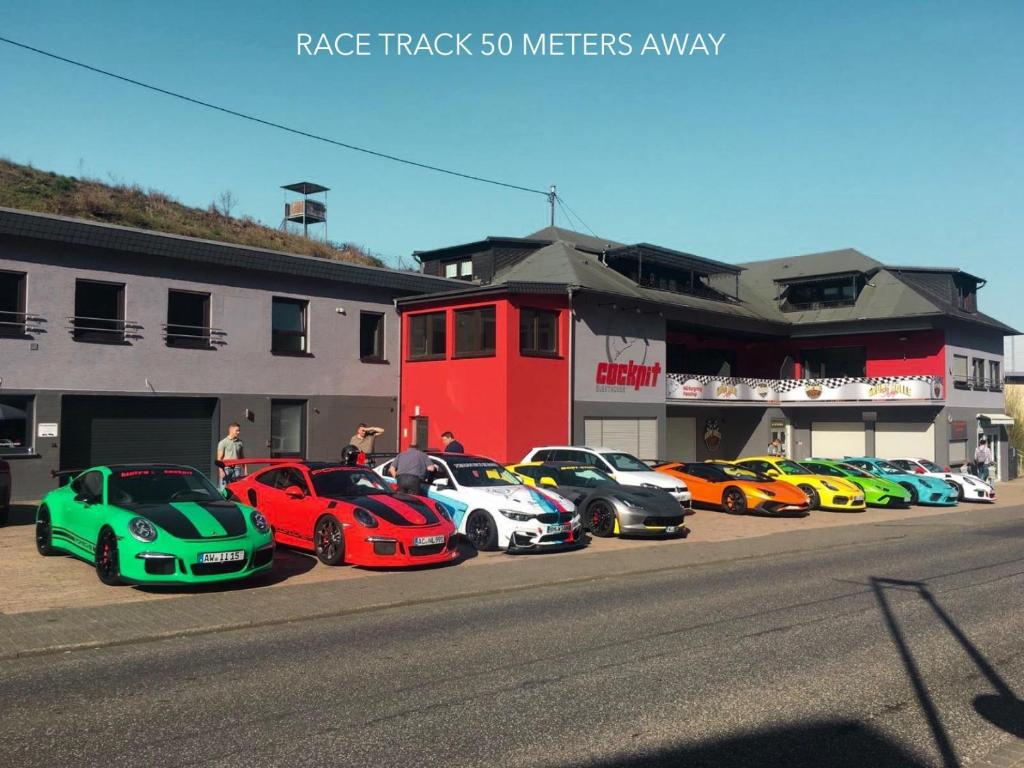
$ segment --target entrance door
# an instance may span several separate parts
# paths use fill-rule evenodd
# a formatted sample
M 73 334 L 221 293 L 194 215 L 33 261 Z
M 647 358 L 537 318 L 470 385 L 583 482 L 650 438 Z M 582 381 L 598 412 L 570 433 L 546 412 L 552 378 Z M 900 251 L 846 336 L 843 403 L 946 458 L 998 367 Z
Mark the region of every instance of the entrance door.
M 429 422 L 427 417 L 413 417 L 413 432 L 411 445 L 415 446 L 425 451 L 429 448 Z

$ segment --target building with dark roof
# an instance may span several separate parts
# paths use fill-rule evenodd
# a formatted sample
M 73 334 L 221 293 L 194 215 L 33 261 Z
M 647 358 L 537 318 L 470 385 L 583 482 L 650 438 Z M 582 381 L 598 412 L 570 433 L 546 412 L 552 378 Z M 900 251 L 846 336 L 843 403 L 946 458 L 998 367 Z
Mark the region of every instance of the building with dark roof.
M 513 462 L 537 444 L 604 444 L 649 459 L 697 460 L 763 452 L 773 437 L 780 437 L 792 457 L 860 455 L 916 455 L 956 465 L 970 459 L 980 433 L 994 441 L 1005 464 L 1005 422 L 1002 387 L 1002 338 L 1014 330 L 979 310 L 977 295 L 985 280 L 959 269 L 888 266 L 852 248 L 734 265 L 650 243 L 625 244 L 550 226 L 521 238 L 497 237 L 416 253 L 424 274 L 462 281 L 462 288 L 398 299 L 403 318 L 402 440 L 436 444 L 442 430 L 453 430 L 469 449 Z
M 49 472 L 123 461 L 162 461 L 190 464 L 212 474 L 215 446 L 230 422 L 239 421 L 247 455 L 336 458 L 361 421 L 386 428 L 376 445 L 382 451 L 395 448 L 400 368 L 398 298 L 462 287 L 463 283 L 415 273 L 366 266 L 18 210 L 0 209 L 0 457 L 10 461 L 15 499 L 35 500 L 55 485 Z

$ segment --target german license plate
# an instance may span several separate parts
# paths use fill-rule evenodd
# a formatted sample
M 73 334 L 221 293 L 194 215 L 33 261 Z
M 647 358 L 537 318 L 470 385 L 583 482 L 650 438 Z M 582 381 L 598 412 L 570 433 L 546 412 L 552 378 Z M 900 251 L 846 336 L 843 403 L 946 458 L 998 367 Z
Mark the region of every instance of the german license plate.
M 445 539 L 444 535 L 436 535 L 432 536 L 423 536 L 414 538 L 413 546 L 427 546 L 440 544 L 444 543 Z
M 676 533 L 678 529 L 678 527 L 673 525 L 674 526 L 666 526 L 665 531 L 665 533 L 669 534 Z
M 560 533 L 564 532 L 568 529 L 568 525 L 558 524 L 547 525 L 547 533 L 551 534 L 554 533 Z
M 233 551 L 206 553 L 200 553 L 198 563 L 219 563 L 240 561 L 245 559 L 245 554 L 244 550 L 237 550 Z
M 857 503 L 864 501 L 864 497 L 862 496 L 855 496 L 854 498 L 854 502 Z

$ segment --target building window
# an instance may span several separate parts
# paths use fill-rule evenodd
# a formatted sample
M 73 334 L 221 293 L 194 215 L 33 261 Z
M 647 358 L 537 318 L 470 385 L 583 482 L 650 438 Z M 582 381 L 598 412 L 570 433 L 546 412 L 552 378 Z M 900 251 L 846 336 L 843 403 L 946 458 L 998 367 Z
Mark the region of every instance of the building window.
M 805 350 L 802 355 L 802 379 L 809 379 L 849 377 L 861 378 L 866 376 L 866 349 L 862 347 L 846 347 Z
M 385 360 L 384 340 L 385 318 L 382 313 L 360 312 L 360 360 L 366 362 L 380 362 Z
M 304 456 L 305 434 L 305 417 L 306 405 L 304 401 L 271 400 L 271 457 L 276 458 L 295 458 Z
M 520 313 L 520 352 L 524 355 L 557 356 L 559 352 L 558 321 L 560 313 L 556 310 L 522 309 Z
M 25 298 L 26 275 L 22 273 L 0 271 L 0 336 L 24 336 L 26 331 Z
M 953 359 L 952 374 L 954 387 L 960 389 L 965 389 L 969 388 L 968 373 L 968 357 L 963 355 L 954 355 Z
M 972 385 L 974 389 L 985 389 L 985 360 L 978 358 L 972 358 Z
M 446 262 L 443 264 L 444 274 L 445 278 L 471 280 L 473 276 L 473 270 L 472 259 L 462 259 L 461 260 Z
M 166 332 L 166 342 L 167 346 L 198 348 L 209 348 L 211 339 L 210 316 L 210 294 L 169 289 Z
M 0 398 L 0 456 L 6 456 L 27 455 L 33 453 L 32 442 L 33 429 L 32 420 L 32 409 L 33 401 L 31 397 L 18 397 L 6 396 Z
M 125 342 L 124 284 L 77 280 L 75 295 L 75 315 L 72 319 L 72 333 L 74 340 L 83 342 L 116 343 Z
M 308 301 L 275 297 L 272 301 L 272 344 L 271 351 L 276 354 L 302 355 L 308 353 L 307 320 Z
M 455 357 L 472 356 L 491 356 L 495 355 L 496 319 L 496 310 L 493 306 L 455 311 Z
M 412 315 L 409 319 L 409 349 L 408 360 L 444 359 L 446 353 L 446 312 L 441 312 Z
M 1002 391 L 1003 385 L 1001 374 L 1001 361 L 990 361 L 989 366 L 989 388 L 993 391 Z
M 848 277 L 792 284 L 785 286 L 780 297 L 780 307 L 782 311 L 801 311 L 854 305 L 865 282 L 861 274 Z

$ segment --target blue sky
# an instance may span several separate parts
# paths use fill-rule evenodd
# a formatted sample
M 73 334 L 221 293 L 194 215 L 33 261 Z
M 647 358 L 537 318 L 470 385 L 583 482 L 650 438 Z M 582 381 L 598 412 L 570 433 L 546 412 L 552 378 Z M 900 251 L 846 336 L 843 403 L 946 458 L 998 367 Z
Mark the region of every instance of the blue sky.
M 1021 2 L 561 2 L 476 3 L 354 2 L 105 2 L 91 9 L 80 2 L 3 2 L 1 35 L 226 106 L 384 152 L 541 189 L 552 183 L 589 226 L 613 240 L 652 242 L 726 261 L 754 260 L 852 246 L 888 263 L 956 265 L 990 279 L 981 296 L 981 309 L 1024 329 L 1024 303 L 1018 301 L 1024 179 L 1024 49 L 1018 44 L 1024 9 Z M 53 171 L 137 183 L 203 207 L 227 189 L 240 201 L 235 211 L 278 225 L 285 183 L 310 179 L 328 186 L 332 238 L 360 243 L 388 259 L 489 234 L 524 235 L 547 224 L 545 198 L 440 176 L 256 126 L 0 45 L 0 154 Z M 630 32 L 636 47 L 647 32 L 726 34 L 719 57 L 391 57 L 305 58 L 295 56 L 296 32 L 358 32 L 421 32 L 510 33 L 517 42 L 524 32 Z

